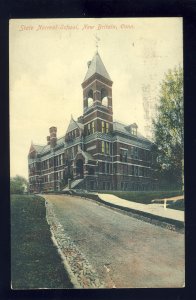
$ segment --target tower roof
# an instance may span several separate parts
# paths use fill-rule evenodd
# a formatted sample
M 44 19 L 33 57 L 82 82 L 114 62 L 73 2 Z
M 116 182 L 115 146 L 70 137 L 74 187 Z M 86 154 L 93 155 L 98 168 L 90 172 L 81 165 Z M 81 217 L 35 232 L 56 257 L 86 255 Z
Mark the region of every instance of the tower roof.
M 97 51 L 92 60 L 93 61 L 88 62 L 88 70 L 85 77 L 83 82 L 84 82 L 96 73 L 111 81 L 111 79 L 104 65 L 98 52 Z

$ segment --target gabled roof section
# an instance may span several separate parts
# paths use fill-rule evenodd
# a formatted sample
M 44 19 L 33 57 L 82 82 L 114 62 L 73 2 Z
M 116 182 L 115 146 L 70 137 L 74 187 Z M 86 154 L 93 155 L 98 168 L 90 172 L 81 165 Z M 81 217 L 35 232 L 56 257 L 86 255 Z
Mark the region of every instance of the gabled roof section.
M 38 145 L 34 145 L 34 147 L 39 154 L 43 149 L 45 146 Z
M 36 145 L 32 143 L 31 142 L 30 151 L 29 149 L 29 154 L 35 152 L 38 154 L 42 154 L 41 155 L 49 151 L 50 151 L 51 147 L 50 145 Z M 57 147 L 62 146 L 65 144 L 64 138 L 65 140 L 65 136 L 63 136 L 57 139 L 57 143 L 55 148 L 59 148 Z
M 111 79 L 104 65 L 98 52 L 97 51 L 93 58 L 88 64 L 88 70 L 85 77 L 83 82 L 84 82 L 90 78 L 92 76 L 97 73 L 98 74 L 111 81 Z
M 36 145 L 32 143 L 31 144 L 30 148 L 29 153 L 35 152 L 34 151 L 38 153 L 42 153 L 41 152 L 45 146 L 37 145 Z
M 83 130 L 83 124 L 80 123 L 75 121 L 73 118 L 72 116 L 68 127 L 66 133 L 70 132 L 75 129 L 78 128 Z

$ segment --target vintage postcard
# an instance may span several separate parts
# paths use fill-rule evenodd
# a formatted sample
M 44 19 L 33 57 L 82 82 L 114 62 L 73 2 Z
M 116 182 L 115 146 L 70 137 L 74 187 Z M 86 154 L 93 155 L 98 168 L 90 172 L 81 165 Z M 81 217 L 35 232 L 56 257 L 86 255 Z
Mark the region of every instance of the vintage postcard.
M 182 18 L 167 18 L 21 19 L 11 19 L 9 26 L 10 94 L 10 138 L 11 176 L 10 180 L 11 202 L 11 259 L 12 289 L 35 289 L 50 288 L 54 289 L 131 288 L 182 288 L 185 284 L 184 213 L 184 123 L 183 96 L 183 47 Z

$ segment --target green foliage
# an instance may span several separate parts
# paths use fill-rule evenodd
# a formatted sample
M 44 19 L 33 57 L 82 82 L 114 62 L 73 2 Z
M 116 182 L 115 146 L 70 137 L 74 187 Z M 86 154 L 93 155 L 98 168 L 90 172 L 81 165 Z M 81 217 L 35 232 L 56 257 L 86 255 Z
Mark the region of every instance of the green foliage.
M 23 194 L 26 190 L 27 192 L 28 186 L 28 182 L 24 177 L 17 175 L 16 176 L 10 179 L 10 190 L 11 194 Z
M 156 167 L 159 175 L 159 180 L 165 180 L 171 183 L 175 182 L 178 186 L 182 186 L 183 182 L 183 160 L 184 152 L 183 148 L 184 134 L 184 123 L 183 100 L 183 69 L 179 66 L 178 68 L 174 68 L 174 70 L 169 70 L 161 84 L 161 87 L 159 100 L 159 104 L 157 108 L 157 113 L 156 117 L 153 121 L 154 129 L 154 141 L 157 146 L 156 153 L 157 151 L 157 163 Z
M 43 198 L 37 196 L 27 195 L 11 195 L 11 276 L 13 289 L 20 289 L 57 288 L 73 288 L 56 248 L 53 244 L 51 238 L 51 233 L 46 218 L 46 213 L 45 202 Z

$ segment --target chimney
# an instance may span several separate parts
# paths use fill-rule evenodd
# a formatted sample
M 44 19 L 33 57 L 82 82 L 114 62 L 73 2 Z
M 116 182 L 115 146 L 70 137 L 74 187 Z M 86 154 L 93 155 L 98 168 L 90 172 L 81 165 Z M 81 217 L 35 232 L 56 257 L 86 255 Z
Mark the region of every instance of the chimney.
M 47 136 L 47 145 L 50 145 L 50 136 Z
M 82 125 L 83 123 L 83 116 L 79 116 L 81 117 L 78 117 L 77 122 L 81 123 Z
M 57 139 L 56 132 L 57 134 L 57 127 L 53 127 L 55 126 L 49 128 L 50 136 L 50 144 L 53 149 L 56 145 Z

